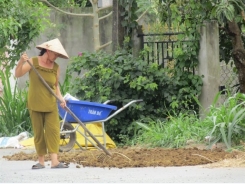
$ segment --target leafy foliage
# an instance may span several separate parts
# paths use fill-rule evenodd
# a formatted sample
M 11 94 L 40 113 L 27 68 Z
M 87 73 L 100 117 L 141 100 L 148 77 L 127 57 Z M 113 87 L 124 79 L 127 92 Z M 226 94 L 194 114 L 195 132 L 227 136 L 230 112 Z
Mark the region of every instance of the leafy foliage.
M 65 77 L 63 83 L 59 82 L 59 87 L 62 95 L 65 95 L 66 92 L 69 92 L 70 87 L 71 83 L 72 76 L 68 73 L 68 70 L 66 70 Z
M 148 118 L 165 118 L 169 108 L 174 108 L 176 112 L 184 109 L 191 110 L 198 110 L 190 94 L 199 95 L 200 93 L 202 83 L 199 76 L 189 77 L 193 74 L 187 71 L 183 71 L 180 73 L 175 72 L 168 68 L 163 68 L 155 63 L 149 63 L 139 58 L 134 58 L 131 54 L 124 50 L 114 52 L 114 54 L 109 54 L 101 51 L 97 53 L 84 52 L 81 56 L 74 57 L 68 68 L 70 74 L 76 72 L 78 75 L 74 77 L 73 81 L 70 87 L 70 93 L 81 99 L 97 102 L 103 102 L 107 100 L 115 100 L 114 105 L 120 107 L 132 100 L 139 99 L 144 99 L 143 103 L 132 105 L 112 119 L 109 125 L 107 122 L 107 131 L 114 140 L 118 140 L 118 135 L 132 135 L 129 125 L 136 120 Z M 81 69 L 88 71 L 81 77 Z
M 215 142 L 223 141 L 228 149 L 235 145 L 238 145 L 240 142 L 245 140 L 244 134 L 245 132 L 245 120 L 244 122 L 245 110 L 244 105 L 245 103 L 244 98 L 245 100 L 245 95 L 240 93 L 235 94 L 235 95 L 228 98 L 222 105 L 218 107 L 215 105 L 217 100 L 220 95 L 220 93 L 218 93 L 215 100 L 214 101 L 213 105 L 210 107 L 209 112 L 203 122 L 204 124 L 208 124 L 212 123 L 212 128 L 209 133 L 208 135 L 212 138 L 210 141 L 211 145 L 217 143 Z
M 0 98 L 0 137 L 3 136 L 15 136 L 22 132 L 27 131 L 30 133 L 32 132 L 31 127 L 29 112 L 26 106 L 27 92 L 25 89 L 17 89 L 17 81 L 15 84 L 14 88 L 12 89 L 11 90 L 10 79 L 11 72 L 7 69 L 6 71 L 1 71 L 0 74 L 3 84 L 4 87 L 2 96 Z
M 49 22 L 46 18 L 49 12 L 47 7 L 43 6 L 43 4 L 33 0 L 10 0 L 12 1 L 4 0 L 0 0 L 0 9 L 2 10 L 0 13 L 0 23 L 1 21 L 0 28 L 1 29 L 0 36 L 0 56 L 1 64 L 13 68 L 15 61 L 19 59 L 20 54 L 27 49 L 29 44 L 33 39 L 39 35 L 42 30 L 44 30 L 45 26 L 50 26 Z M 6 57 L 6 51 L 9 54 Z M 11 61 L 6 63 L 3 62 L 9 60 L 7 61 Z
M 124 42 L 124 47 L 128 49 L 131 49 L 133 46 L 132 40 L 131 39 L 133 30 L 137 29 L 138 28 L 138 24 L 136 21 L 137 17 L 136 13 L 138 9 L 137 2 L 134 0 L 120 0 L 119 3 L 122 8 L 121 13 L 121 17 L 122 15 L 123 19 L 121 23 L 124 28 L 124 39 L 129 39 L 129 41 L 128 42 Z
M 213 9 L 212 10 L 211 18 L 217 18 L 217 19 L 221 25 L 223 25 L 227 22 L 229 21 L 233 21 L 233 20 L 235 17 L 237 22 L 241 22 L 242 20 L 241 12 L 245 9 L 245 5 L 243 1 L 244 0 L 221 0 L 220 2 L 216 2 Z
M 92 6 L 89 0 L 71 0 L 67 1 L 63 0 L 48 0 L 49 2 L 50 3 L 56 6 L 57 7 L 63 8 L 70 7 L 90 7 Z

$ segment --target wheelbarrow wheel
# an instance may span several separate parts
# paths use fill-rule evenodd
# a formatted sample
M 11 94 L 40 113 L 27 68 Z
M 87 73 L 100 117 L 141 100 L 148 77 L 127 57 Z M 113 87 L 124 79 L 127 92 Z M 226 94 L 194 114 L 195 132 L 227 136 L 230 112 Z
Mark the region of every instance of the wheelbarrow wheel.
M 59 151 L 62 152 L 67 152 L 71 150 L 74 146 L 76 141 L 76 132 L 72 132 L 70 133 L 61 133 L 60 136 L 60 142 Z M 69 123 L 65 122 L 61 131 L 70 131 L 74 130 L 74 127 Z M 62 123 L 62 121 L 60 125 L 61 127 Z

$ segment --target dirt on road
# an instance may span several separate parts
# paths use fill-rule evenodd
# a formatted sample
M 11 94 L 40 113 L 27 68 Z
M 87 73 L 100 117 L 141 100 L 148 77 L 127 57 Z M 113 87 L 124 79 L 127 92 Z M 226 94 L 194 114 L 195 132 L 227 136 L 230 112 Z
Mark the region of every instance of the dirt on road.
M 212 150 L 200 149 L 196 147 L 188 148 L 173 149 L 157 148 L 148 149 L 144 148 L 132 148 L 127 147 L 121 148 L 111 149 L 107 150 L 111 153 L 111 156 L 106 155 L 104 152 L 97 150 L 89 150 L 85 151 L 79 150 L 73 150 L 69 152 L 59 153 L 59 160 L 68 163 L 75 163 L 77 168 L 84 167 L 114 167 L 118 168 L 139 167 L 157 167 L 161 166 L 165 167 L 174 166 L 183 166 L 208 165 L 215 167 L 224 166 L 233 167 L 231 166 L 241 167 L 245 167 L 245 156 L 244 152 L 236 151 L 228 152 L 222 149 L 214 149 Z M 19 153 L 12 155 L 8 156 L 4 156 L 5 159 L 10 160 L 37 160 L 37 155 L 33 153 L 29 154 L 21 151 Z M 49 156 L 46 156 L 46 161 L 50 160 Z

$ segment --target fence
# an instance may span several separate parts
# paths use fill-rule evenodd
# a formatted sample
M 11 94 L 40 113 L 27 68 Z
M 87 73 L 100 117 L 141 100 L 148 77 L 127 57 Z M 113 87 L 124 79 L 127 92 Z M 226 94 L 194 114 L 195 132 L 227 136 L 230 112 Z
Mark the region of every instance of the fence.
M 181 42 L 181 47 L 188 47 L 188 45 L 184 43 L 189 42 L 194 42 L 190 40 L 184 41 L 179 42 L 177 38 L 178 34 L 179 35 L 184 33 L 178 32 L 175 33 L 171 33 L 153 34 L 138 34 L 138 37 L 140 37 L 142 45 L 141 48 L 145 48 L 147 51 L 145 55 L 144 54 L 144 59 L 148 61 L 149 62 L 155 62 L 162 66 L 163 67 L 170 67 L 174 65 L 174 58 L 175 60 L 174 53 L 174 49 L 179 47 Z M 195 75 L 195 68 L 184 68 L 189 71 L 191 70 Z
M 234 65 L 232 59 L 230 62 L 226 64 L 224 61 L 220 63 L 221 71 L 220 82 L 219 91 L 221 91 L 221 97 L 220 102 L 222 103 L 226 100 L 228 96 L 227 91 L 229 91 L 229 95 L 233 95 L 239 91 L 239 83 L 237 75 L 233 70 Z

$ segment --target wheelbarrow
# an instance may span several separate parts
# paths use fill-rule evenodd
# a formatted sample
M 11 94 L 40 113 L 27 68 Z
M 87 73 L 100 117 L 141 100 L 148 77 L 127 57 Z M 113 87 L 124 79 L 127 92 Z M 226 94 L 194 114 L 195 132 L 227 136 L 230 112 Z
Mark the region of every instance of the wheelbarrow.
M 102 137 L 103 145 L 106 149 L 106 133 L 104 123 L 109 120 L 128 107 L 134 103 L 144 101 L 142 100 L 133 100 L 129 102 L 121 108 L 117 109 L 117 107 L 112 105 L 107 104 L 112 101 L 109 100 L 103 103 L 75 100 L 68 100 L 66 103 L 67 106 L 85 126 L 92 123 L 101 123 L 101 134 L 94 135 L 94 137 Z M 79 130 L 80 124 L 76 122 L 73 116 L 70 115 L 65 109 L 61 108 L 58 103 L 59 114 L 62 119 L 60 125 L 60 138 L 61 140 L 59 150 L 61 152 L 67 152 L 71 150 L 76 143 L 80 149 L 84 150 L 88 148 L 88 142 L 96 148 L 100 149 L 96 143 L 92 140 L 90 135 L 86 133 L 86 130 L 83 131 Z M 81 134 L 85 140 L 85 146 L 81 146 L 78 142 L 76 137 L 77 133 Z

